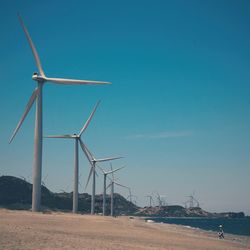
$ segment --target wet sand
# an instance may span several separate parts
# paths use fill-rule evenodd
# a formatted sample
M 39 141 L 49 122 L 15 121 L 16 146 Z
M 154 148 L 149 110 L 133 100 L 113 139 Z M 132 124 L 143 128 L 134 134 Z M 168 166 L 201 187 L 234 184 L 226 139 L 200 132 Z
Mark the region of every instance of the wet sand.
M 226 235 L 226 238 L 222 240 L 218 239 L 216 233 L 208 233 L 204 231 L 187 228 L 177 225 L 150 223 L 138 218 L 121 217 L 115 218 L 99 216 L 81 215 L 75 215 L 68 213 L 32 213 L 28 211 L 13 211 L 0 209 L 0 249 L 13 249 L 17 250 L 40 249 L 111 249 L 119 250 L 138 249 L 144 250 L 151 249 L 214 249 L 223 249 L 227 250 L 234 249 L 250 249 L 250 237 L 243 237 Z

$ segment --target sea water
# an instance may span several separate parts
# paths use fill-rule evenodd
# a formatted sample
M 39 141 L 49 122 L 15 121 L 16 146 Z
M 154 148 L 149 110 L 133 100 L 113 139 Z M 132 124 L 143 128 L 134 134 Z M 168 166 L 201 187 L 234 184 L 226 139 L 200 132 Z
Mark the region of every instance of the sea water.
M 217 231 L 217 233 L 219 229 L 219 225 L 223 225 L 223 230 L 225 234 L 227 233 L 231 234 L 242 235 L 250 236 L 250 217 L 240 218 L 232 218 L 234 219 L 228 218 L 164 218 L 158 217 L 160 218 L 149 218 L 155 222 L 159 222 L 171 224 L 175 224 L 187 226 L 194 228 L 199 228 L 204 230 L 213 231 Z

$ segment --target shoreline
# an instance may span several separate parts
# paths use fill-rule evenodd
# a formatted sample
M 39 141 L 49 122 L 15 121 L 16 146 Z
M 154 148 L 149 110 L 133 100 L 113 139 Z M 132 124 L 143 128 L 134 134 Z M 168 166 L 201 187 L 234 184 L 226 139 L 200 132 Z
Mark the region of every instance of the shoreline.
M 185 226 L 163 223 L 152 223 L 146 222 L 144 218 L 128 216 L 121 216 L 114 218 L 106 216 L 94 215 L 95 216 L 57 212 L 37 213 L 33 213 L 29 211 L 21 211 L 0 209 L 0 249 L 19 249 L 17 250 L 35 249 L 112 249 L 116 250 L 131 249 L 151 250 L 156 249 L 197 249 L 229 250 L 250 249 L 250 237 L 234 236 L 232 237 L 226 234 L 226 238 L 221 240 L 217 238 L 217 234 L 198 229 L 186 228 Z
M 144 220 L 151 220 L 152 222 L 159 223 L 171 224 L 176 225 L 180 225 L 189 228 L 197 229 L 206 231 L 207 232 L 218 233 L 218 226 L 215 227 L 215 223 L 212 221 L 215 221 L 217 225 L 221 225 L 220 224 L 224 225 L 227 230 L 228 231 L 224 231 L 224 234 L 237 237 L 238 236 L 246 237 L 250 237 L 249 230 L 248 228 L 248 231 L 240 230 L 235 230 L 238 226 L 241 228 L 242 223 L 249 225 L 250 221 L 248 217 L 246 218 L 223 218 L 195 217 L 157 217 L 153 216 L 147 217 L 148 216 L 143 216 Z M 200 220 L 201 221 L 205 221 L 208 223 L 201 223 L 197 222 Z M 232 226 L 233 225 L 234 227 L 234 231 L 232 227 Z M 191 223 L 188 222 L 189 219 Z M 237 224 L 234 223 L 237 222 Z M 229 224 L 227 223 L 230 222 Z
M 217 234 L 218 232 L 219 231 L 207 230 L 201 228 L 178 224 L 161 222 L 156 222 L 150 219 L 154 218 L 156 217 L 143 217 L 143 221 L 144 219 L 146 223 L 151 224 L 155 224 L 160 225 L 164 227 L 164 225 L 167 225 L 175 227 L 178 229 L 184 230 L 186 229 L 191 231 L 196 234 L 201 234 L 208 237 L 214 238 L 218 238 Z M 233 242 L 237 242 L 245 246 L 250 246 L 250 236 L 244 235 L 234 234 L 226 233 L 224 232 L 225 239 L 219 239 L 222 240 L 228 240 Z M 170 217 L 173 218 L 181 218 L 179 217 Z M 195 217 L 189 217 L 190 219 L 193 218 L 197 218 Z M 150 222 L 146 222 L 149 220 L 150 220 Z

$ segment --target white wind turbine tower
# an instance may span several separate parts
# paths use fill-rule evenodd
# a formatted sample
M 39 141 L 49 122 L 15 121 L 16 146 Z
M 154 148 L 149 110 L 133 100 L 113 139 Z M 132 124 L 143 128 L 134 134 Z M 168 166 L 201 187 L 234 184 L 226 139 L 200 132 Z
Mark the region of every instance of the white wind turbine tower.
M 32 211 L 40 211 L 41 195 L 41 186 L 42 164 L 42 139 L 43 135 L 42 122 L 42 92 L 44 84 L 48 82 L 59 84 L 108 84 L 108 82 L 104 82 L 83 80 L 68 79 L 58 78 L 50 78 L 46 76 L 44 72 L 36 49 L 32 41 L 28 31 L 23 22 L 20 16 L 18 15 L 20 22 L 32 51 L 39 73 L 33 73 L 32 79 L 37 82 L 37 86 L 31 96 L 25 109 L 24 113 L 21 118 L 19 122 L 12 135 L 9 144 L 12 141 L 22 124 L 25 118 L 33 104 L 36 99 L 36 113 L 35 124 L 34 147 L 33 175 L 32 207 Z
M 117 185 L 124 188 L 128 189 L 131 194 L 130 188 L 119 183 L 115 181 L 114 175 L 112 172 L 112 178 L 109 178 L 111 182 L 110 183 L 107 188 L 111 187 L 110 200 L 111 198 L 111 216 L 114 216 L 114 185 Z M 111 171 L 113 171 L 112 164 L 111 165 Z
M 73 201 L 73 213 L 77 213 L 78 211 L 78 197 L 79 177 L 79 152 L 78 148 L 79 142 L 83 150 L 83 148 L 81 138 L 81 136 L 87 128 L 98 106 L 100 102 L 101 101 L 98 101 L 89 117 L 78 134 L 57 135 L 45 136 L 45 138 L 57 138 L 70 139 L 74 139 L 75 141 L 75 154 L 74 152 L 75 157 L 74 162 L 75 162 L 74 167 L 74 182 Z
M 131 201 L 129 202 L 132 203 L 132 198 L 136 196 L 132 195 L 131 190 L 129 187 L 129 195 L 127 196 L 127 200 Z
M 139 198 L 137 196 L 132 194 L 131 189 L 132 188 L 128 188 L 129 190 L 129 195 L 127 196 L 127 200 L 129 200 L 131 204 L 132 202 L 133 204 L 133 200 L 132 200 L 134 196 L 134 201 L 136 204 L 136 200 Z
M 106 213 L 106 188 L 107 190 L 106 183 L 107 175 L 112 174 L 117 171 L 125 167 L 126 166 L 123 166 L 114 170 L 106 171 L 99 166 L 97 165 L 98 168 L 102 171 L 104 178 L 103 194 L 103 217 Z
M 95 181 L 96 173 L 96 163 L 101 162 L 110 161 L 123 158 L 124 157 L 114 157 L 108 158 L 96 159 L 83 142 L 82 144 L 82 148 L 91 166 L 91 167 L 88 178 L 85 188 L 85 190 L 89 182 L 91 176 L 92 174 L 92 190 L 91 207 L 91 212 L 92 216 L 94 214 L 95 204 L 95 189 L 96 185 Z

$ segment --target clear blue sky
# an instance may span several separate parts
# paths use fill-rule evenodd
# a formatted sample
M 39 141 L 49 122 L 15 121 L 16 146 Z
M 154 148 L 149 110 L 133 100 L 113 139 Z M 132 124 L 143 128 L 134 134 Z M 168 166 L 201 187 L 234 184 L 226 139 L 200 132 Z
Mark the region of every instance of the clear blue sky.
M 109 81 L 114 84 L 107 86 L 64 86 L 47 84 L 44 89 L 44 134 L 71 133 L 78 132 L 97 101 L 102 101 L 83 139 L 97 157 L 124 155 L 124 159 L 114 162 L 114 166 L 127 165 L 117 176 L 121 183 L 130 186 L 140 205 L 146 205 L 145 195 L 156 190 L 161 194 L 166 195 L 168 204 L 181 204 L 195 190 L 202 207 L 210 211 L 243 211 L 250 215 L 250 201 L 249 197 L 250 185 L 250 155 L 249 151 L 250 133 L 250 1 L 70 1 L 55 1 L 0 1 L 0 72 L 1 76 L 0 107 L 1 120 L 0 127 L 0 174 L 22 176 L 31 179 L 33 155 L 34 123 L 34 107 L 30 112 L 12 145 L 8 145 L 9 138 L 18 121 L 35 86 L 31 78 L 33 72 L 37 71 L 31 52 L 17 17 L 17 11 L 21 14 L 40 55 L 43 67 L 47 76 Z M 73 178 L 73 141 L 63 140 L 44 140 L 43 177 L 47 175 L 46 184 L 53 192 L 62 189 L 72 190 Z M 80 154 L 81 183 L 85 185 L 89 167 L 83 154 Z M 102 191 L 102 178 L 98 177 L 98 193 Z M 125 191 L 117 187 L 116 191 L 126 195 Z

